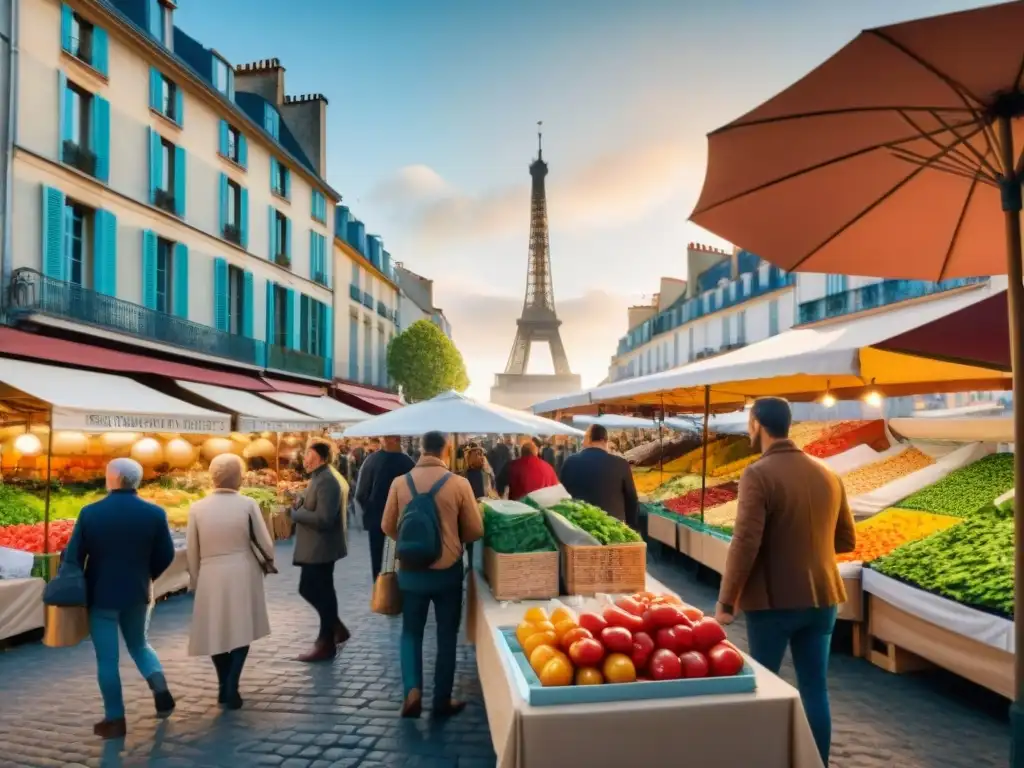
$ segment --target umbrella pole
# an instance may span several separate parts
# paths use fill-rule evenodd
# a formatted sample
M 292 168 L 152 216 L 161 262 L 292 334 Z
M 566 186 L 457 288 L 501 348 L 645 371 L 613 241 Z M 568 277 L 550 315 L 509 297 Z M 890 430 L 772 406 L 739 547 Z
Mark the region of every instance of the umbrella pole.
M 45 489 L 44 528 L 43 554 L 47 556 L 50 552 L 50 519 L 52 463 L 52 444 L 53 440 L 52 417 L 52 409 L 48 420 Z M 50 577 L 49 562 L 44 565 L 48 580 Z
M 661 404 L 660 419 L 658 423 L 659 443 L 659 485 L 664 483 L 664 459 L 663 452 L 664 448 L 663 439 L 664 415 L 664 398 L 662 394 L 661 399 Z
M 710 387 L 705 385 L 704 392 L 704 412 L 703 435 L 702 458 L 701 485 L 700 508 L 700 520 L 703 525 L 704 520 L 705 500 L 707 473 L 707 463 L 709 428 L 710 394 Z
M 1010 116 L 1000 116 L 999 123 L 1002 163 L 1005 175 L 1002 191 L 1007 253 L 1009 334 L 1011 351 L 1013 393 L 1014 443 L 1014 469 L 1015 487 L 1024 483 L 1024 454 L 1018 444 L 1024 437 L 1024 401 L 1018 403 L 1018 398 L 1024 398 L 1024 323 L 1020 314 L 1024 309 L 1024 276 L 1022 272 L 1022 243 L 1020 218 L 1022 207 L 1021 179 L 1015 172 L 1015 151 L 1013 145 L 1012 120 Z M 1024 649 L 1024 589 L 1019 589 L 1021 576 L 1024 572 L 1024 509 L 1018 509 L 1015 501 L 1014 527 L 1015 543 L 1015 571 L 1017 582 L 1014 601 L 1016 655 L 1014 664 L 1015 678 L 1015 699 L 1010 712 L 1012 733 L 1011 764 L 1014 768 L 1024 768 L 1024 666 L 1020 649 Z

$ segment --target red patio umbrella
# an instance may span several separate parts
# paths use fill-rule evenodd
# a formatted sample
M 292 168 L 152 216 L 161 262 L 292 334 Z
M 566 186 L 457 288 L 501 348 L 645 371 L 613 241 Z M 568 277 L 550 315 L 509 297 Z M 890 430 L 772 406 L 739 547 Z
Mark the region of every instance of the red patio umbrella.
M 807 76 L 749 113 L 709 135 L 709 163 L 701 197 L 691 218 L 698 224 L 788 270 L 934 280 L 1008 273 L 1009 334 L 1015 393 L 1024 398 L 1021 237 L 1024 130 L 1024 1 L 1005 4 L 867 30 Z M 1015 765 L 1024 768 L 1024 590 L 1016 591 L 1016 700 L 1012 709 Z M 1024 573 L 1024 512 L 1016 516 L 1016 573 Z M 1024 436 L 1024 405 L 1014 408 L 1016 436 Z M 1024 480 L 1024 451 L 1016 452 L 1016 482 Z

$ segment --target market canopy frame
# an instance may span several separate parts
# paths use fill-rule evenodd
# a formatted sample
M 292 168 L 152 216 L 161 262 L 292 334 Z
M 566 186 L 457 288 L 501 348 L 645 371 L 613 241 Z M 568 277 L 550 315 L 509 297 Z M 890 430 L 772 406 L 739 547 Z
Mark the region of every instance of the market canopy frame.
M 321 430 L 331 425 L 321 419 L 286 408 L 251 392 L 206 384 L 179 380 L 175 383 L 181 388 L 224 409 L 233 415 L 235 430 L 242 433 L 275 432 L 308 432 Z

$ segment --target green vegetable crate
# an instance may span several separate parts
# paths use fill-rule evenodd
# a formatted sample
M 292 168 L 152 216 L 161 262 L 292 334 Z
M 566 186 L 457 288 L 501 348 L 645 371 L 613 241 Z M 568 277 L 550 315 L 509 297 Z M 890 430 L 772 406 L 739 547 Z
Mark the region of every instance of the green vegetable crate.
M 506 554 L 497 552 L 489 547 L 485 547 L 483 560 L 484 574 L 495 599 L 499 601 L 511 601 L 527 599 L 548 599 L 559 596 L 559 552 L 552 551 Z

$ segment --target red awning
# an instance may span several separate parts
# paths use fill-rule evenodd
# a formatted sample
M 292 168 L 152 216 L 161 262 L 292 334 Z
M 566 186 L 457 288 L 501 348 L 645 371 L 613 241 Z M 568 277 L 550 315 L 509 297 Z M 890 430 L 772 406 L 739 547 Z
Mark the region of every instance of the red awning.
M 10 328 L 0 328 L 0 354 L 5 355 L 124 374 L 151 374 L 165 377 L 252 391 L 266 391 L 269 386 L 256 376 L 212 370 L 196 366 L 159 359 L 21 331 Z
M 325 395 L 325 388 L 321 386 L 283 380 L 264 376 L 261 380 L 271 389 L 280 392 L 317 397 Z
M 366 412 L 376 415 L 396 409 L 403 405 L 397 394 L 349 384 L 335 383 L 335 391 L 341 401 Z

